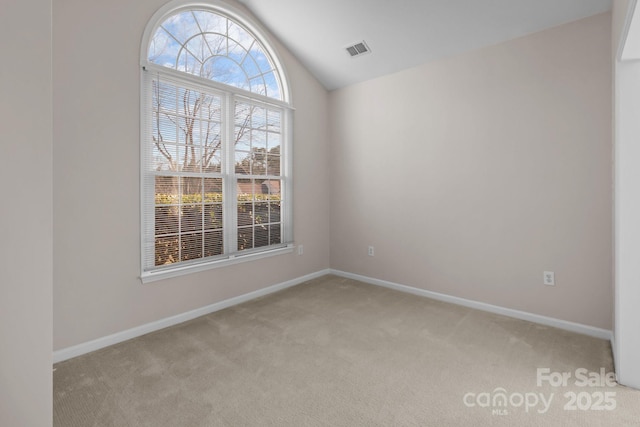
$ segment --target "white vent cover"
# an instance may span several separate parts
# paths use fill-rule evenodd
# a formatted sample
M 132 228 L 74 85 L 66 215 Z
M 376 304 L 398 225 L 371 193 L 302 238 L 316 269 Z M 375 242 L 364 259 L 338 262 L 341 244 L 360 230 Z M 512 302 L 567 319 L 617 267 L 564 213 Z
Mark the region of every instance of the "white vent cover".
M 347 47 L 346 48 L 347 51 L 351 57 L 354 57 L 369 53 L 371 52 L 365 41 L 363 41 Z

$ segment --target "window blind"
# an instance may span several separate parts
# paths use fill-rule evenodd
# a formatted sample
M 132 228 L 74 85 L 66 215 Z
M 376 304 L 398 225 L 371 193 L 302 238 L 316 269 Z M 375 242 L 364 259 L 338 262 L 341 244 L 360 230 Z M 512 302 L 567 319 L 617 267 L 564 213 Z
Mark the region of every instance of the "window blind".
M 142 136 L 142 169 L 143 255 L 144 271 L 149 272 L 165 268 L 214 261 L 284 246 L 292 241 L 287 209 L 288 185 L 283 162 L 287 110 L 282 107 L 183 81 L 167 73 L 147 70 L 143 72 L 143 82 L 146 92 L 145 124 Z

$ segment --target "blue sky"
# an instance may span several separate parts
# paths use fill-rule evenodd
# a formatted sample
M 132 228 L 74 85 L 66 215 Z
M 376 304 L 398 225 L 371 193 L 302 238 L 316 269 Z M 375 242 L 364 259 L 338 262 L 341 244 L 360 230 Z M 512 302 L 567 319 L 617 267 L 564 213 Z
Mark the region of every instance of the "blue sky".
M 273 64 L 258 41 L 242 27 L 224 17 L 208 11 L 187 11 L 169 17 L 157 30 L 151 41 L 148 54 L 149 61 L 170 68 L 186 72 L 256 93 L 282 100 L 279 82 L 274 70 Z

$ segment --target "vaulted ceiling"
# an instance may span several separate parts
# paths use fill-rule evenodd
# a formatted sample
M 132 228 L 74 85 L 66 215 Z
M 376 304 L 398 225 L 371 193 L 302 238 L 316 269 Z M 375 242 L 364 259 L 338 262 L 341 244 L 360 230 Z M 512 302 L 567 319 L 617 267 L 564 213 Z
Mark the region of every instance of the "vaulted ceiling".
M 426 62 L 498 43 L 610 10 L 612 0 L 241 0 L 261 21 L 319 80 L 327 89 L 332 90 L 422 64 Z M 372 52 L 352 58 L 344 48 L 365 40 Z

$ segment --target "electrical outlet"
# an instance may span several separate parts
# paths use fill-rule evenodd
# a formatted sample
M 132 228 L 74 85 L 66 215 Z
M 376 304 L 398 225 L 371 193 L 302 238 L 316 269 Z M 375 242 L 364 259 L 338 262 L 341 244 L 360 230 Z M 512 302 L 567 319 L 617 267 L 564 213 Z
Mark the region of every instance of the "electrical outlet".
M 554 272 L 548 271 L 544 271 L 543 274 L 543 281 L 544 285 L 551 286 L 555 286 L 555 276 Z
M 368 249 L 368 255 L 373 257 L 374 255 L 374 246 L 369 246 Z
M 303 245 L 298 245 L 298 255 L 303 255 L 304 251 L 304 249 Z

